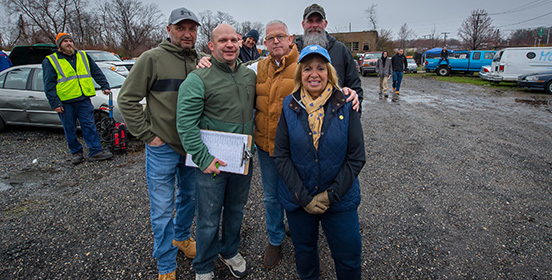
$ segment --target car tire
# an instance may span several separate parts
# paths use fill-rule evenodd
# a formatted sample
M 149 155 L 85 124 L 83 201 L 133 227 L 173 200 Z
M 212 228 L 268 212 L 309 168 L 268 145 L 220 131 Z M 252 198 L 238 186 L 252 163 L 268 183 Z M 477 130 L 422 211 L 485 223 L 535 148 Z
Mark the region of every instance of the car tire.
M 440 76 L 448 76 L 450 74 L 450 70 L 449 68 L 445 66 L 446 67 L 439 67 L 436 71 L 437 75 Z
M 545 91 L 549 94 L 552 94 L 552 80 L 548 82 L 545 87 Z
M 366 73 L 367 75 L 366 71 L 363 70 L 362 72 L 362 76 L 365 77 L 366 77 Z

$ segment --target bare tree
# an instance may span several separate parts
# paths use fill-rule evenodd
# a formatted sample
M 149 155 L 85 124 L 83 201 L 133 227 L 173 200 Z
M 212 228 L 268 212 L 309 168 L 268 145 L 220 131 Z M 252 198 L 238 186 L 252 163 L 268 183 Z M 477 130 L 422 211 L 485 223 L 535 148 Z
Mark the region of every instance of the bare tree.
M 372 26 L 372 30 L 376 30 L 377 18 L 376 10 L 377 4 L 373 3 L 372 3 L 370 7 L 371 8 L 366 9 L 365 12 L 366 13 L 371 26 Z
M 108 34 L 108 38 L 112 39 L 117 42 L 120 49 L 121 54 L 125 56 L 136 56 L 156 45 L 161 40 L 160 31 L 162 27 L 160 20 L 160 11 L 156 4 L 152 3 L 145 5 L 139 0 L 113 0 L 111 1 L 105 0 L 101 5 L 102 17 L 105 19 L 103 23 L 105 34 Z M 104 42 L 106 46 L 110 42 Z
M 393 35 L 391 30 L 389 29 L 382 29 L 378 32 L 377 47 L 375 47 L 379 50 L 391 50 L 393 47 L 392 35 Z
M 206 52 L 210 52 L 206 44 L 211 40 L 211 33 L 213 29 L 217 26 L 222 23 L 226 23 L 233 26 L 237 26 L 237 22 L 233 18 L 232 16 L 226 13 L 219 11 L 215 14 L 210 10 L 206 10 L 199 13 L 199 20 L 201 25 L 199 27 L 197 44 L 196 47 L 200 50 Z
M 32 43 L 48 41 L 54 42 L 57 33 L 68 31 L 67 26 L 70 19 L 81 6 L 74 6 L 81 3 L 79 1 L 67 0 L 2 0 L 2 2 L 7 9 L 8 14 L 23 14 L 22 21 L 18 22 L 24 24 L 23 28 L 29 28 L 33 31 L 31 37 Z
M 410 38 L 414 37 L 414 32 L 410 29 L 408 28 L 407 23 L 404 23 L 399 30 L 398 34 L 399 42 L 399 48 L 404 48 L 406 47 L 406 43 Z
M 464 20 L 458 32 L 458 34 L 462 40 L 466 48 L 474 50 L 486 47 L 496 39 L 496 31 L 492 24 L 492 20 L 485 9 L 477 9 L 472 11 L 470 16 Z

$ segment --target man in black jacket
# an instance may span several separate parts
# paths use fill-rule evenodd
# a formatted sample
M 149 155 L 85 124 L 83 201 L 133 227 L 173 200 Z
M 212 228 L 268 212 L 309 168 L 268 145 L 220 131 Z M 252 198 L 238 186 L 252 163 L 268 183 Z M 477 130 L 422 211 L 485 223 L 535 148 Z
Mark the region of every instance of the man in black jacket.
M 242 61 L 244 63 L 249 61 L 259 59 L 260 55 L 256 47 L 256 43 L 258 42 L 259 38 L 259 34 L 257 30 L 253 29 L 251 29 L 246 35 L 242 44 L 242 46 L 240 46 L 240 50 L 239 57 Z
M 404 73 L 407 68 L 407 60 L 405 56 L 404 55 L 404 51 L 401 47 L 396 54 L 392 57 L 392 68 L 393 74 L 392 72 L 393 80 L 393 90 L 397 96 L 398 95 L 399 95 L 400 88 L 403 76 Z
M 342 43 L 338 41 L 332 36 L 325 31 L 328 24 L 323 7 L 313 4 L 304 9 L 302 25 L 304 30 L 304 35 L 296 38 L 296 44 L 299 52 L 308 45 L 319 45 L 323 47 L 328 51 L 331 58 L 332 64 L 337 73 L 339 84 L 342 88 L 347 87 L 355 91 L 358 95 L 360 107 L 358 112 L 361 112 L 363 96 L 363 92 L 359 75 L 355 65 L 354 59 L 350 50 Z
M 438 60 L 438 65 L 442 64 L 441 63 L 441 61 L 445 60 L 447 65 L 449 65 L 450 64 L 448 59 L 449 53 L 446 46 L 444 47 L 443 48 L 441 52 L 441 57 L 439 61 Z

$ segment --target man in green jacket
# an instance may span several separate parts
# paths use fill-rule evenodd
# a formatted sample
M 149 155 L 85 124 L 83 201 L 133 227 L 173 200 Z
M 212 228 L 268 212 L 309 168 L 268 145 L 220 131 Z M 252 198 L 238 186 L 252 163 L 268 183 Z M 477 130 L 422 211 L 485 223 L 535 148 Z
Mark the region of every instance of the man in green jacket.
M 245 275 L 246 262 L 238 251 L 241 224 L 243 217 L 243 209 L 247 201 L 250 185 L 252 172 L 250 163 L 248 175 L 244 175 L 222 172 L 218 169 L 219 164 L 225 166 L 224 162 L 210 154 L 207 148 L 201 139 L 200 128 L 218 131 L 253 135 L 253 112 L 255 95 L 256 77 L 254 72 L 237 62 L 239 51 L 237 33 L 229 24 L 221 24 L 213 30 L 209 47 L 212 53 L 212 67 L 199 69 L 191 73 L 179 88 L 177 111 L 177 129 L 183 146 L 198 166 L 196 170 L 197 202 L 198 207 L 196 224 L 197 254 L 193 264 L 196 273 L 196 279 L 213 279 L 214 260 L 219 256 L 222 262 L 226 264 L 237 279 Z M 223 207 L 224 211 L 222 222 L 222 238 L 219 240 L 219 223 Z
M 185 166 L 185 151 L 181 144 L 176 128 L 176 109 L 178 89 L 181 83 L 196 66 L 201 54 L 194 50 L 199 22 L 195 14 L 185 8 L 172 10 L 167 27 L 170 40 L 163 40 L 159 46 L 142 54 L 133 67 L 119 94 L 118 104 L 130 132 L 146 143 L 146 173 L 150 204 L 151 221 L 154 237 L 153 257 L 157 259 L 159 279 L 175 279 L 177 249 L 181 249 L 188 258 L 194 258 L 196 253 L 196 245 L 191 236 L 190 228 L 195 214 L 195 188 L 194 168 Z M 145 98 L 148 106 L 144 110 L 140 101 Z M 177 189 L 175 202 L 175 181 Z M 174 220 L 173 210 L 176 214 Z

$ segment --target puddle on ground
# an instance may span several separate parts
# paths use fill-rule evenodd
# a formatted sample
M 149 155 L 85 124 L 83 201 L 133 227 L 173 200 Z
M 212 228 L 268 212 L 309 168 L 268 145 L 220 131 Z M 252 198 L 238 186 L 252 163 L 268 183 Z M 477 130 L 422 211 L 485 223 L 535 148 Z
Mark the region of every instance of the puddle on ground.
M 516 98 L 515 101 L 515 102 L 520 103 L 532 105 L 535 107 L 539 107 L 543 106 L 548 107 L 550 106 L 550 102 L 549 100 L 545 100 L 529 99 Z
M 60 171 L 50 167 L 46 167 L 42 168 L 38 167 L 36 168 L 26 168 L 20 173 L 11 176 L 7 179 L 4 180 L 8 185 L 12 187 L 16 186 L 33 187 L 39 185 L 44 181 L 50 178 L 54 174 Z

